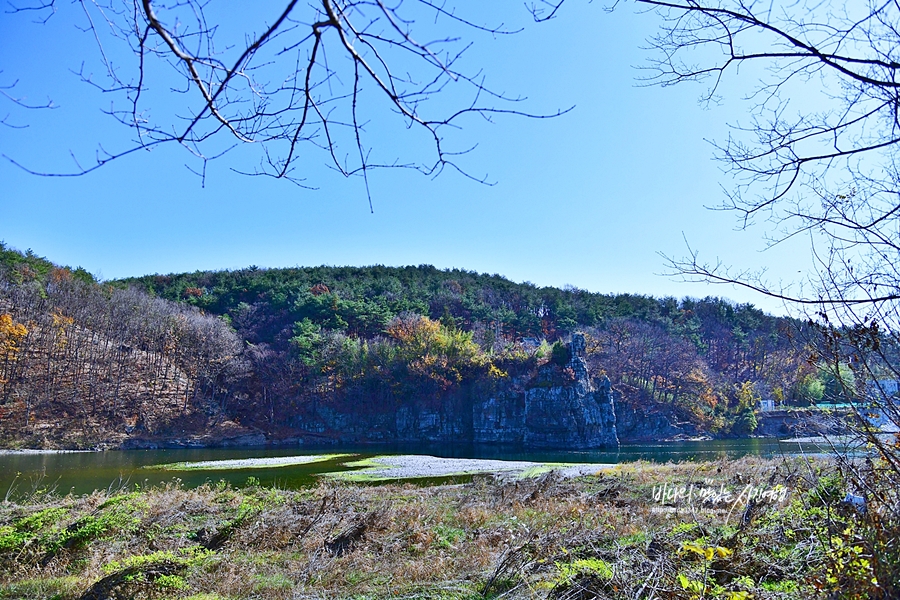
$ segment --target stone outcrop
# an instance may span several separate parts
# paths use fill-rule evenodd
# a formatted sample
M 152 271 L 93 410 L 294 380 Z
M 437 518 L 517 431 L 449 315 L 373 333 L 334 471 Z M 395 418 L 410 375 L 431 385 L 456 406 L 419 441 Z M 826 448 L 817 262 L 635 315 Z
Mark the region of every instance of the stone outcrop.
M 428 407 L 415 407 L 405 406 L 398 410 L 395 417 L 397 441 L 406 442 L 423 442 L 464 441 L 470 435 L 471 427 L 468 422 L 466 411 L 456 410 L 451 406 L 438 408 Z
M 655 442 L 667 440 L 692 439 L 703 436 L 705 432 L 701 430 L 694 424 L 679 418 L 673 407 L 659 404 L 652 404 L 636 406 L 629 402 L 619 402 L 615 405 L 617 420 L 617 430 L 620 440 L 630 442 Z
M 524 407 L 525 419 L 524 444 L 531 447 L 571 448 L 576 449 L 618 446 L 615 412 L 609 379 L 604 377 L 595 388 L 592 384 L 585 362 L 585 343 L 583 335 L 575 334 L 568 346 L 569 360 L 566 366 L 575 377 L 572 381 L 564 385 L 540 385 L 544 380 L 539 372 L 538 385 L 526 390 Z
M 579 449 L 617 446 L 616 415 L 610 383 L 606 377 L 596 383 L 592 381 L 585 362 L 585 343 L 583 335 L 575 334 L 568 348 L 568 361 L 564 366 L 550 363 L 541 367 L 534 379 L 509 381 L 492 395 L 470 389 L 437 405 L 432 402 L 412 403 L 397 407 L 393 412 L 343 411 L 321 405 L 301 422 L 293 423 L 297 429 L 342 441 L 417 442 L 511 444 L 539 448 Z
M 503 394 L 475 403 L 473 410 L 473 441 L 481 443 L 513 443 L 538 448 L 578 449 L 618 446 L 614 402 L 609 380 L 604 377 L 596 386 L 592 383 L 585 361 L 585 341 L 582 335 L 576 333 L 568 347 L 569 360 L 564 367 L 552 364 L 544 365 L 523 392 Z
M 525 432 L 525 393 L 504 392 L 474 403 L 473 408 L 473 441 L 480 443 L 520 444 L 524 442 Z

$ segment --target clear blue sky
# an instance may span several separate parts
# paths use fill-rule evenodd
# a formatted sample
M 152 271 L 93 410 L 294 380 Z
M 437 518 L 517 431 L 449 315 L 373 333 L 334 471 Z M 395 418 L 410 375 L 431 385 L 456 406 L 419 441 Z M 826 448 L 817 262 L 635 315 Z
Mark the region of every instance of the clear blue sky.
M 245 177 L 229 171 L 229 162 L 211 163 L 205 187 L 184 166 L 190 157 L 176 147 L 138 153 L 81 178 L 44 178 L 28 175 L 6 161 L 0 162 L 0 239 L 19 250 L 30 248 L 58 263 L 82 267 L 103 278 L 249 266 L 424 264 L 494 273 L 540 285 L 572 285 L 592 291 L 684 296 L 718 295 L 783 313 L 781 304 L 732 287 L 685 283 L 660 275 L 666 268 L 659 254 L 684 255 L 686 239 L 705 259 L 747 268 L 767 268 L 772 280 L 794 281 L 810 260 L 802 240 L 762 253 L 764 227 L 735 232 L 734 215 L 706 209 L 722 201 L 721 187 L 729 184 L 705 139 L 723 139 L 744 108 L 737 95 L 753 81 L 732 81 L 724 105 L 703 109 L 697 103 L 702 87 L 646 88 L 635 84 L 649 53 L 640 48 L 659 23 L 653 15 L 636 14 L 627 6 L 608 15 L 599 3 L 569 2 L 555 21 L 534 26 L 520 2 L 497 3 L 493 17 L 529 26 L 519 35 L 484 39 L 469 52 L 468 61 L 482 65 L 493 88 L 528 97 L 528 109 L 547 112 L 574 104 L 575 109 L 563 117 L 539 121 L 507 116 L 490 123 L 472 121 L 463 134 L 479 146 L 460 161 L 477 175 L 486 174 L 496 185 L 480 185 L 449 171 L 435 179 L 400 171 L 380 171 L 371 177 L 375 214 L 370 213 L 361 179 L 346 179 L 324 167 L 324 155 L 308 155 L 309 181 L 319 189 L 305 190 L 283 181 Z M 126 144 L 131 134 L 100 112 L 109 98 L 80 82 L 72 70 L 97 56 L 89 36 L 76 30 L 77 13 L 67 4 L 45 26 L 34 25 L 20 15 L 0 14 L 1 85 L 19 82 L 11 93 L 36 104 L 51 97 L 58 110 L 24 112 L 0 97 L 0 116 L 27 129 L 0 128 L 0 151 L 36 169 L 70 170 L 70 150 L 85 159 L 100 142 L 111 149 Z M 273 12 L 279 3 L 259 3 Z

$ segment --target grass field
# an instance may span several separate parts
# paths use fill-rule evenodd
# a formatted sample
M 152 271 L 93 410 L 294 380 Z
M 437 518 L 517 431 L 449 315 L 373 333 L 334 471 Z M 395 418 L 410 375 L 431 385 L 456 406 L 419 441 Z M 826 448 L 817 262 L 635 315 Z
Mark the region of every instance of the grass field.
M 805 598 L 813 596 L 869 597 L 883 589 L 865 524 L 871 517 L 842 502 L 847 491 L 838 471 L 825 462 L 747 458 L 731 461 L 668 464 L 632 463 L 569 480 L 553 472 L 526 479 L 504 481 L 485 475 L 463 484 L 426 485 L 404 484 L 363 485 L 329 480 L 307 489 L 290 491 L 260 487 L 252 479 L 241 489 L 222 483 L 187 489 L 178 486 L 98 492 L 81 497 L 36 494 L 18 501 L 0 503 L 0 598 L 186 598 L 199 599 L 378 598 Z

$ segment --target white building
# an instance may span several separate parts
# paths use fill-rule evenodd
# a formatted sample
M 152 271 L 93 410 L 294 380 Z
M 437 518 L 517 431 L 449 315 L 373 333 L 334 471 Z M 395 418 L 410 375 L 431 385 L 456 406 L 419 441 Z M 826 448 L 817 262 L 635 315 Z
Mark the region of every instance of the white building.
M 775 410 L 775 401 L 772 399 L 760 399 L 760 410 L 763 412 L 767 412 Z

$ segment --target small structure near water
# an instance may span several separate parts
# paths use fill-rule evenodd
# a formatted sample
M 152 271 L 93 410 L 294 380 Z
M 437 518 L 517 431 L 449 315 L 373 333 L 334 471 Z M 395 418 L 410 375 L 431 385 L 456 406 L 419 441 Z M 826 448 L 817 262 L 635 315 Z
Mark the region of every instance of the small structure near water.
M 761 399 L 760 402 L 760 407 L 759 407 L 762 412 L 767 412 L 774 411 L 776 408 L 775 400 L 771 399 Z

